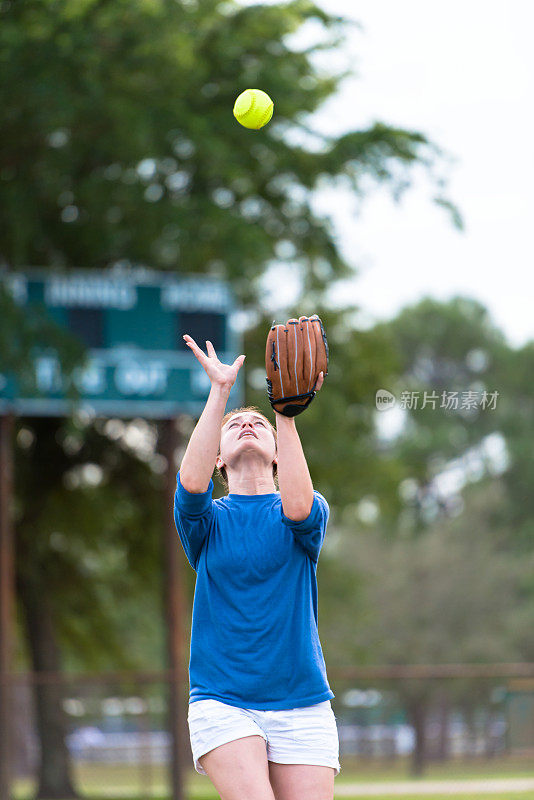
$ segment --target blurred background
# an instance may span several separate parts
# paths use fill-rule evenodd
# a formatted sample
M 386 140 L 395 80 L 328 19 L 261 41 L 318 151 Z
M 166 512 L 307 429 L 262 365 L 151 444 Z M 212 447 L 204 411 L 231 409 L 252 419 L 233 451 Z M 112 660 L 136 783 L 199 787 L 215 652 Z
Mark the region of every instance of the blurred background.
M 324 321 L 332 357 L 324 389 L 297 423 L 315 486 L 330 503 L 330 523 L 318 566 L 319 627 L 340 735 L 342 773 L 336 780 L 336 797 L 388 796 L 388 780 L 406 797 L 454 792 L 463 797 L 491 796 L 534 798 L 534 528 L 532 256 L 532 52 L 528 38 L 534 12 L 525 0 L 439 4 L 335 0 L 250 3 L 234 0 L 49 0 L 0 2 L 2 129 L 0 144 L 0 798 L 218 797 L 207 778 L 194 773 L 186 726 L 188 646 L 195 574 L 186 561 L 170 518 L 176 471 L 209 389 L 180 335 L 213 340 L 222 358 L 248 355 L 231 405 L 253 404 L 272 417 L 265 390 L 264 347 L 269 324 L 316 312 Z M 274 100 L 274 119 L 261 131 L 244 130 L 231 115 L 235 97 L 247 87 L 263 88 Z

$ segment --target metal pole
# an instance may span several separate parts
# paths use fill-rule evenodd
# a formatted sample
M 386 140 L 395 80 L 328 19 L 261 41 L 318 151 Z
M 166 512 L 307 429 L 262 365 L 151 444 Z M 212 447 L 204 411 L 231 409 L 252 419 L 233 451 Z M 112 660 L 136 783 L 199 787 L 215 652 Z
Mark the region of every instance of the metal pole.
M 185 740 L 186 722 L 185 705 L 182 689 L 184 679 L 187 674 L 185 667 L 184 625 L 183 562 L 173 516 L 173 502 L 176 485 L 176 476 L 175 453 L 179 443 L 179 437 L 174 420 L 168 419 L 163 424 L 162 452 L 167 461 L 165 491 L 166 513 L 165 511 L 164 571 L 168 658 L 171 675 L 169 683 L 169 719 L 171 738 L 171 800 L 185 800 L 184 773 L 186 744 Z
M 13 465 L 12 440 L 14 425 L 14 418 L 12 414 L 0 416 L 0 800 L 9 800 L 11 771 L 10 747 L 11 741 L 10 730 L 12 723 L 10 712 L 11 699 L 10 694 L 11 688 L 9 680 L 11 669 L 14 602 L 14 545 L 11 512 L 13 488 Z

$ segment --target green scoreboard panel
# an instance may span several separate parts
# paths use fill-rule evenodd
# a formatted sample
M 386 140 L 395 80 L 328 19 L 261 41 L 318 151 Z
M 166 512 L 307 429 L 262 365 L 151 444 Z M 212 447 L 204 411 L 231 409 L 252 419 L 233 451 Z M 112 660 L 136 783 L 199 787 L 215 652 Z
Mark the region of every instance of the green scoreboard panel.
M 139 269 L 121 273 L 78 270 L 61 274 L 42 270 L 33 270 L 5 274 L 2 279 L 17 303 L 31 312 L 32 306 L 44 307 L 51 318 L 80 339 L 88 349 L 89 359 L 87 367 L 75 373 L 75 383 L 82 398 L 76 405 L 98 416 L 169 418 L 181 413 L 200 415 L 211 387 L 208 377 L 183 340 L 183 333 L 189 333 L 205 351 L 205 340 L 211 340 L 221 361 L 231 363 L 242 350 L 240 337 L 232 323 L 235 318 L 234 300 L 227 284 L 210 278 L 179 276 Z M 14 381 L 7 375 L 0 375 L 0 413 L 10 410 L 21 415 L 42 416 L 63 416 L 70 412 L 73 402 L 66 399 L 59 361 L 53 353 L 43 351 L 35 357 L 35 379 L 37 390 L 34 396 L 20 396 Z M 242 382 L 238 379 L 230 395 L 228 408 L 240 406 L 243 400 Z

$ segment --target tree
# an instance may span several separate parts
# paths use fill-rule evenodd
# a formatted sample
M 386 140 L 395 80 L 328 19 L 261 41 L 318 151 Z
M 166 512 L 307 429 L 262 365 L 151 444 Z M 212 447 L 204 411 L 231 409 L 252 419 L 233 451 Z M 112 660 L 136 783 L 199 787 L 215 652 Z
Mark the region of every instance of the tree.
M 368 491 L 375 503 L 380 538 L 366 534 L 358 502 L 345 505 L 337 525 L 337 549 L 342 565 L 328 564 L 329 587 L 348 584 L 352 554 L 356 604 L 352 606 L 350 592 L 336 611 L 331 596 L 325 606 L 332 622 L 324 628 L 334 644 L 337 663 L 354 660 L 392 663 L 532 659 L 529 631 L 533 620 L 532 570 L 527 549 L 532 514 L 525 487 L 533 468 L 529 447 L 532 420 L 530 382 L 531 344 L 514 352 L 479 302 L 458 296 L 445 304 L 426 298 L 372 331 L 390 343 L 398 375 L 387 385 L 399 398 L 403 392 L 418 392 L 418 405 L 406 408 L 404 429 L 387 444 L 376 439 L 371 450 L 395 463 L 398 480 Z M 424 684 L 413 682 L 406 700 L 418 735 L 414 771 L 421 771 L 425 758 L 423 734 L 425 710 L 435 694 Z M 462 408 L 462 393 L 471 391 L 481 393 L 498 390 L 496 408 Z M 353 461 L 343 460 L 347 473 L 346 490 L 361 498 L 358 483 L 352 480 Z M 458 410 L 440 408 L 442 393 L 459 393 Z M 472 686 L 456 685 L 463 704 L 473 695 Z M 369 602 L 365 602 L 364 576 L 370 573 L 373 587 Z M 350 625 L 359 617 L 371 633 L 370 637 Z M 437 395 L 437 405 L 423 407 L 424 393 Z M 396 507 L 391 491 L 401 505 Z
M 406 424 L 398 437 L 388 445 L 388 451 L 406 465 L 412 482 L 411 497 L 406 503 L 405 522 L 410 518 L 415 528 L 451 511 L 438 488 L 439 476 L 453 465 L 465 473 L 462 483 L 467 484 L 493 474 L 501 474 L 504 488 L 503 502 L 495 512 L 495 524 L 509 531 L 508 547 L 517 552 L 531 552 L 533 536 L 532 522 L 533 508 L 528 487 L 534 477 L 530 446 L 534 405 L 531 378 L 534 354 L 533 342 L 516 349 L 510 347 L 482 304 L 471 298 L 455 297 L 444 303 L 426 297 L 415 305 L 404 309 L 396 318 L 379 326 L 382 335 L 387 336 L 395 351 L 399 377 L 392 387 L 398 399 L 403 391 L 418 393 L 417 406 L 405 410 Z M 443 408 L 443 394 L 457 393 L 457 408 Z M 481 402 L 483 392 L 496 395 L 484 408 Z M 438 399 L 423 408 L 424 392 Z M 461 507 L 461 490 L 451 499 Z M 470 405 L 468 393 L 475 395 L 475 403 Z
M 346 530 L 340 544 L 344 565 L 352 564 L 358 579 L 358 592 L 342 597 L 343 607 L 336 635 L 337 658 L 341 658 L 339 644 L 343 641 L 346 663 L 361 659 L 362 651 L 372 654 L 375 663 L 403 665 L 413 663 L 430 664 L 488 662 L 520 658 L 522 638 L 530 636 L 531 622 L 524 613 L 522 587 L 533 571 L 533 560 L 519 557 L 502 549 L 503 531 L 494 527 L 494 513 L 502 502 L 502 489 L 498 478 L 470 488 L 466 498 L 466 507 L 462 515 L 435 523 L 416 536 L 400 536 L 393 541 L 377 526 Z M 429 681 L 412 680 L 400 683 L 398 689 L 416 733 L 416 745 L 413 756 L 412 773 L 417 776 L 423 772 L 427 755 L 425 749 L 425 720 L 436 689 Z M 448 693 L 459 703 L 469 703 L 474 699 L 472 681 L 460 681 Z M 488 687 L 484 687 L 475 701 L 484 701 Z
M 302 298 L 318 306 L 324 288 L 351 270 L 340 254 L 328 219 L 318 218 L 311 208 L 311 194 L 322 181 L 348 180 L 356 193 L 363 194 L 370 178 L 399 192 L 408 185 L 411 167 L 422 162 L 428 167 L 439 153 L 422 134 L 378 123 L 336 138 L 316 137 L 311 147 L 305 117 L 335 92 L 343 76 L 321 74 L 310 61 L 314 48 L 299 53 L 291 49 L 287 38 L 309 19 L 316 19 L 330 35 L 325 50 L 342 40 L 344 20 L 329 15 L 307 0 L 246 8 L 220 0 L 199 3 L 134 0 L 75 0 L 66 5 L 57 1 L 7 3 L 1 8 L 0 50 L 4 55 L 0 90 L 5 123 L 0 147 L 1 259 L 12 270 L 39 264 L 53 269 L 123 267 L 139 263 L 163 269 L 214 275 L 229 280 L 244 308 L 255 309 L 259 295 L 259 279 L 275 260 L 291 261 L 302 273 Z M 19 587 L 35 669 L 41 668 L 36 630 L 53 624 L 56 635 L 69 618 L 60 603 L 74 587 L 69 572 L 77 554 L 75 528 L 83 540 L 87 524 L 77 513 L 69 517 L 72 529 L 62 537 L 51 537 L 50 520 L 74 504 L 62 482 L 69 473 L 69 452 L 50 447 L 61 426 L 52 421 L 30 421 L 43 456 L 33 464 L 46 478 L 35 497 L 32 477 L 21 466 L 17 481 L 19 507 L 32 510 L 32 521 L 20 516 Z M 230 114 L 236 94 L 248 85 L 262 85 L 276 101 L 275 119 L 258 135 L 240 128 Z M 80 460 L 98 465 L 111 447 L 90 424 L 80 436 Z M 39 795 L 58 797 L 71 791 L 64 761 L 53 771 L 41 774 Z M 43 580 L 43 564 L 54 570 L 58 580 L 45 586 L 51 613 L 44 604 L 31 605 L 27 579 Z M 106 480 L 97 493 L 102 514 L 121 485 L 116 470 L 105 470 Z M 132 544 L 143 523 L 142 494 L 131 496 Z M 43 705 L 42 729 L 64 725 L 51 709 L 59 700 Z M 48 666 L 61 667 L 66 641 L 49 654 Z M 384 344 L 361 335 L 360 344 L 370 353 Z M 2 316 L 0 323 L 8 337 L 13 332 Z M 436 185 L 437 201 L 443 204 L 440 185 Z M 360 426 L 356 407 L 352 430 Z M 117 462 L 125 458 L 115 443 Z M 144 469 L 130 461 L 131 471 Z M 81 632 L 70 620 L 70 631 Z M 320 464 L 320 451 L 311 455 Z
M 83 425 L 83 421 L 27 419 L 19 427 L 17 456 L 16 581 L 28 642 L 29 655 L 34 671 L 60 672 L 64 663 L 78 669 L 110 668 L 117 663 L 130 668 L 144 665 L 144 653 L 139 652 L 144 636 L 131 627 L 131 606 L 150 596 L 154 618 L 159 616 L 156 602 L 161 559 L 159 531 L 162 527 L 161 478 L 128 444 L 127 430 L 123 427 L 123 435 L 117 435 L 117 424 Z M 64 739 L 68 726 L 62 704 L 64 692 L 62 685 L 44 683 L 35 686 L 36 717 L 41 749 L 38 796 L 51 796 L 51 786 L 59 797 L 75 796 Z
M 37 263 L 53 267 L 102 267 L 120 263 L 144 263 L 156 268 L 221 275 L 230 280 L 243 302 L 256 300 L 256 281 L 270 260 L 282 257 L 302 264 L 307 287 L 317 290 L 350 271 L 340 255 L 328 224 L 312 212 L 309 200 L 319 181 L 347 179 L 359 194 L 369 176 L 398 190 L 405 186 L 412 164 L 431 161 L 437 153 L 422 134 L 378 124 L 337 138 L 316 137 L 314 150 L 291 142 L 306 130 L 305 118 L 335 91 L 344 75 L 323 75 L 310 62 L 311 50 L 291 51 L 286 39 L 309 19 L 318 20 L 331 35 L 322 48 L 334 48 L 342 39 L 343 22 L 305 0 L 279 5 L 246 7 L 218 0 L 207 3 L 85 2 L 47 2 L 12 4 L 4 9 L 0 39 L 6 58 L 0 90 L 6 119 L 1 148 L 3 229 L 0 253 L 13 268 Z M 262 85 L 275 100 L 275 118 L 260 134 L 241 129 L 230 113 L 240 86 Z

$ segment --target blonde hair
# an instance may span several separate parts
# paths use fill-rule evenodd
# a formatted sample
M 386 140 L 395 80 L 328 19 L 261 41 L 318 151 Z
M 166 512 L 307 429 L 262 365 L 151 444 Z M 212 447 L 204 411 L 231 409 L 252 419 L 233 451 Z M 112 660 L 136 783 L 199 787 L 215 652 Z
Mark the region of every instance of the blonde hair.
M 275 441 L 275 446 L 277 449 L 277 433 L 275 428 L 269 420 L 265 416 L 260 409 L 254 406 L 249 406 L 236 409 L 226 413 L 221 422 L 221 431 L 225 424 L 235 415 L 245 412 L 252 412 L 256 413 L 264 419 L 269 425 Z M 216 471 L 225 487 L 228 491 L 229 486 L 226 469 L 225 467 L 220 468 L 216 467 Z M 273 462 L 273 479 L 276 487 L 278 490 L 277 464 Z M 218 455 L 220 455 L 220 442 L 219 444 Z

